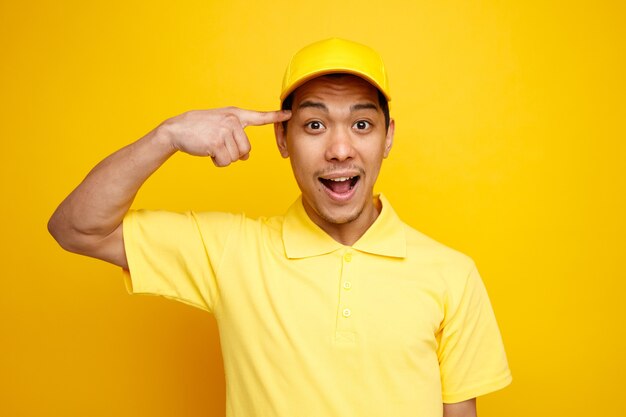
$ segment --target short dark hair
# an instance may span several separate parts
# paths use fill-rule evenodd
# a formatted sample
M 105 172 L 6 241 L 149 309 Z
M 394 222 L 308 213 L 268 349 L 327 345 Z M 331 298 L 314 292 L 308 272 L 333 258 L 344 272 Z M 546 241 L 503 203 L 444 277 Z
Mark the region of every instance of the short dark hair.
M 390 123 L 390 115 L 388 102 L 386 98 L 382 92 L 376 88 L 378 97 L 379 105 L 384 115 L 385 121 L 385 130 L 388 130 Z M 281 106 L 281 110 L 292 110 L 293 101 L 295 90 L 284 99 Z M 353 74 L 341 73 L 334 73 L 332 74 L 323 75 L 323 77 L 335 78 L 339 78 L 347 75 L 351 75 Z M 287 132 L 287 121 L 282 122 L 284 131 Z

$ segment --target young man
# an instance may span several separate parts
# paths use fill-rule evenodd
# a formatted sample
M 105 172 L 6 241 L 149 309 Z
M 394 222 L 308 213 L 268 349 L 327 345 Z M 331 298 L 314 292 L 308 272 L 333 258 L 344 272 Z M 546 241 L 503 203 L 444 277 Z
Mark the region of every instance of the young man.
M 293 56 L 284 78 L 281 101 L 284 110 L 266 113 L 234 108 L 190 112 L 168 119 L 146 136 L 101 161 L 59 207 L 50 220 L 49 230 L 64 248 L 122 266 L 130 292 L 158 294 L 199 307 L 215 315 L 219 328 L 226 376 L 228 416 L 361 416 L 476 416 L 475 397 L 507 386 L 511 378 L 497 325 L 484 287 L 472 260 L 432 240 L 401 222 L 384 196 L 374 196 L 373 189 L 383 160 L 391 152 L 395 125 L 388 113 L 389 88 L 381 57 L 367 47 L 335 38 L 309 45 Z M 244 127 L 273 123 L 280 155 L 289 159 L 302 194 L 283 216 L 253 220 L 242 215 L 208 212 L 129 211 L 133 198 L 145 180 L 177 151 L 211 158 L 217 167 L 247 159 L 250 148 Z

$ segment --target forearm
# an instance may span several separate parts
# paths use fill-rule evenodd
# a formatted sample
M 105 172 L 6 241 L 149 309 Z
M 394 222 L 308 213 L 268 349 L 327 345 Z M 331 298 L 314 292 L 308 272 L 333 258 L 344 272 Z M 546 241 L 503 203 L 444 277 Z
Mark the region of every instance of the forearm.
M 51 218 L 48 226 L 51 233 L 60 244 L 68 250 L 83 253 L 92 241 L 98 241 L 113 233 L 121 224 L 124 216 L 130 207 L 138 190 L 148 177 L 158 169 L 176 150 L 169 143 L 167 133 L 162 124 L 137 141 L 119 150 L 100 162 L 59 206 Z

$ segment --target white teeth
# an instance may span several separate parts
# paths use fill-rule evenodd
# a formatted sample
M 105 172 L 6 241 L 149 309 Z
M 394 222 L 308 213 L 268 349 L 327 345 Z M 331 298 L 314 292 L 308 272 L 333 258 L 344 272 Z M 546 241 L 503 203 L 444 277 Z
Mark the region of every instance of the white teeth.
M 329 180 L 333 181 L 338 182 L 346 181 L 351 179 L 355 177 L 340 177 L 338 178 L 330 178 Z

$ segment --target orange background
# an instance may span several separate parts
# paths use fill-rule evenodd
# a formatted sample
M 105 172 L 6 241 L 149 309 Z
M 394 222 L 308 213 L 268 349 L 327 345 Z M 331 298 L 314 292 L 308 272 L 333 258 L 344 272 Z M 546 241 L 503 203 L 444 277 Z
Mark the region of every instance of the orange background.
M 313 41 L 335 35 L 368 44 L 380 52 L 389 69 L 393 99 L 391 109 L 397 123 L 395 146 L 385 164 L 378 185 L 407 223 L 474 258 L 485 281 L 502 330 L 514 378 L 511 387 L 478 400 L 480 416 L 626 416 L 623 400 L 626 342 L 624 300 L 626 277 L 622 264 L 625 253 L 625 52 L 624 5 L 609 1 L 390 1 L 370 3 L 359 1 L 275 2 L 217 1 L 151 2 L 125 1 L 89 2 L 63 0 L 55 2 L 0 3 L 0 89 L 1 183 L 2 273 L 0 300 L 0 416 L 224 416 L 224 379 L 214 318 L 196 309 L 155 297 L 127 296 L 117 267 L 64 252 L 46 232 L 46 222 L 54 209 L 100 159 L 151 130 L 165 118 L 193 109 L 233 105 L 261 110 L 276 109 L 282 73 L 292 52 Z M 288 163 L 279 157 L 270 126 L 247 129 L 253 144 L 251 160 L 221 170 L 207 160 L 177 154 L 144 185 L 134 207 L 244 211 L 251 216 L 280 214 L 298 194 Z

